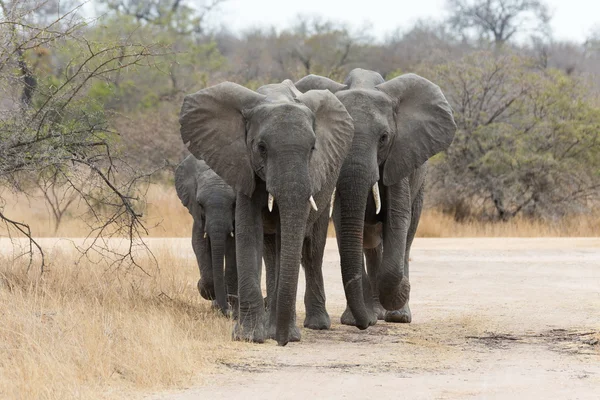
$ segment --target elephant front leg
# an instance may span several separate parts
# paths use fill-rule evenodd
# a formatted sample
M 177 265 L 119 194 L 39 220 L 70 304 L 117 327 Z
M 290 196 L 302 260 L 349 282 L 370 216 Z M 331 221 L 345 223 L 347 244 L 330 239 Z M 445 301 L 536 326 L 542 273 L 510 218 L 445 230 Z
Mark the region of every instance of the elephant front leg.
M 316 330 L 322 330 L 331 328 L 331 321 L 326 309 L 326 299 L 323 279 L 322 268 L 324 249 L 326 243 L 328 224 L 329 222 L 328 213 L 324 212 L 314 224 L 311 236 L 304 241 L 303 250 L 302 261 L 305 271 L 306 286 L 304 300 L 306 313 L 306 317 L 304 323 L 304 327 Z
M 402 309 L 409 300 L 410 288 L 408 277 L 405 273 L 405 262 L 408 232 L 411 221 L 411 210 L 410 189 L 408 178 L 404 178 L 400 183 L 386 188 L 385 192 L 386 198 L 385 220 L 383 232 L 383 255 L 381 265 L 377 273 L 378 299 L 386 310 L 393 311 Z
M 264 305 L 260 283 L 260 269 L 262 265 L 263 235 L 262 217 L 260 210 L 260 200 L 255 191 L 255 196 L 250 198 L 241 193 L 237 194 L 235 223 L 236 241 L 236 256 L 238 276 L 238 319 L 234 327 L 233 338 L 237 340 L 245 340 L 260 343 L 265 342 L 266 334 L 264 323 Z
M 381 304 L 378 297 L 377 274 L 381 264 L 383 251 L 382 243 L 373 248 L 364 250 L 366 259 L 367 271 L 372 294 L 373 294 L 373 311 L 377 316 L 377 320 L 384 320 L 386 313 L 386 311 Z
M 374 295 L 371 290 L 369 279 L 365 267 L 364 259 L 363 257 L 362 276 L 362 280 L 363 296 L 365 304 L 369 318 L 369 325 L 371 326 L 377 324 L 378 317 L 374 309 Z M 356 321 L 348 305 L 347 306 L 341 317 L 341 323 L 347 325 L 356 326 Z
M 421 186 L 414 199 L 411 209 L 411 219 L 407 234 L 406 248 L 404 256 L 404 274 L 407 280 L 409 280 L 409 267 L 410 251 L 418 226 L 423 205 L 424 193 L 423 187 Z M 391 311 L 387 311 L 384 318 L 386 322 L 405 323 L 410 323 L 412 320 L 412 316 L 408 300 L 405 305 L 400 309 Z
M 234 319 L 238 319 L 238 311 L 239 307 L 238 302 L 238 286 L 237 265 L 235 247 L 235 237 L 228 237 L 226 244 L 226 256 L 225 258 L 226 262 L 225 277 L 228 299 L 232 312 L 232 316 Z
M 371 326 L 379 320 L 384 319 L 385 311 L 378 300 L 377 273 L 380 266 L 382 258 L 382 223 L 373 225 L 369 224 L 365 224 L 363 234 L 363 252 L 365 256 L 367 272 L 365 270 L 365 262 L 363 258 L 363 266 L 362 281 L 364 302 L 369 314 Z M 355 325 L 354 318 L 348 306 L 342 316 L 342 324 Z

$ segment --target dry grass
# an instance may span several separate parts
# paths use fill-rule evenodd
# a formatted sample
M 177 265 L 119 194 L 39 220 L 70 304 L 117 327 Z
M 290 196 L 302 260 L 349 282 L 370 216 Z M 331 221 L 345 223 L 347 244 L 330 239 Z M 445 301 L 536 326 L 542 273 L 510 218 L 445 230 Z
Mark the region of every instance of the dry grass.
M 417 236 L 422 237 L 595 237 L 600 236 L 600 214 L 574 216 L 556 223 L 551 223 L 517 217 L 507 222 L 488 222 L 474 221 L 458 223 L 450 216 L 435 210 L 428 210 L 423 213 L 418 227 Z
M 498 222 L 494 223 L 475 221 L 458 223 L 450 216 L 435 210 L 425 210 L 421 218 L 417 236 L 422 237 L 555 237 L 559 236 L 578 237 L 600 236 L 600 213 L 569 218 L 557 223 L 549 223 L 541 221 L 534 221 L 523 218 L 516 218 L 508 222 Z M 150 229 L 149 237 L 189 237 L 191 233 L 192 218 L 180 202 L 172 186 L 150 185 L 147 195 L 148 206 L 144 213 L 147 225 Z M 59 229 L 55 234 L 53 222 L 42 197 L 28 198 L 21 196 L 9 196 L 5 213 L 15 220 L 29 222 L 36 237 L 84 237 L 88 232 L 87 226 L 76 217 L 83 211 L 75 205 L 70 209 L 68 215 L 60 225 Z M 330 236 L 334 235 L 333 227 L 330 227 Z
M 51 268 L 41 278 L 37 272 L 27 272 L 25 264 L 11 262 L 0 254 L 0 399 L 138 398 L 145 392 L 185 386 L 202 380 L 201 374 L 214 368 L 216 360 L 233 360 L 235 351 L 248 345 L 231 341 L 231 322 L 211 310 L 208 302 L 200 298 L 195 285 L 198 273 L 194 258 L 182 258 L 163 248 L 155 249 L 161 270 L 151 277 L 132 271 L 104 273 L 102 268 L 89 262 L 76 264 L 74 253 L 57 250 L 50 252 Z
M 1 194 L 6 200 L 5 214 L 15 221 L 24 222 L 29 224 L 35 237 L 85 237 L 89 232 L 88 225 L 79 218 L 85 211 L 83 204 L 73 203 L 69 208 L 57 231 L 50 211 L 41 194 L 37 196 L 29 197 L 22 195 L 15 195 L 5 192 Z M 146 225 L 149 229 L 149 237 L 187 237 L 191 236 L 192 219 L 186 208 L 181 204 L 173 186 L 150 185 L 146 193 L 147 207 L 143 212 Z M 3 232 L 0 226 L 0 236 Z

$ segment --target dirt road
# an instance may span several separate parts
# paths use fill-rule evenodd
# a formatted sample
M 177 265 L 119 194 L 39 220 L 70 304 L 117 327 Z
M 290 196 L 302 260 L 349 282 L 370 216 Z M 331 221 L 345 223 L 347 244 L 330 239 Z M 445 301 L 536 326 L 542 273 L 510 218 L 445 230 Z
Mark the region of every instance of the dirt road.
M 600 399 L 600 239 L 417 239 L 413 247 L 411 269 L 413 323 L 404 326 L 381 322 L 363 332 L 337 323 L 345 304 L 339 269 L 339 257 L 333 240 L 328 243 L 324 268 L 328 310 L 334 323 L 330 331 L 302 331 L 302 341 L 281 348 L 273 341 L 254 346 L 235 363 L 218 365 L 213 375 L 205 379 L 209 384 L 182 392 L 156 395 L 152 399 L 179 400 L 214 398 L 243 399 L 370 398 L 449 399 Z M 302 300 L 304 284 L 302 280 L 297 302 L 300 324 L 304 308 Z

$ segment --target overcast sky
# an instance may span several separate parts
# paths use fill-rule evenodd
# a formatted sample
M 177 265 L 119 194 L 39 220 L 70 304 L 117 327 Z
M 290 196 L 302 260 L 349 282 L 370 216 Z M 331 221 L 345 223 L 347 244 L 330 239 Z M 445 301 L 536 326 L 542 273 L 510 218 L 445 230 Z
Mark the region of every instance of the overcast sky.
M 279 28 L 284 28 L 292 23 L 296 14 L 317 15 L 340 22 L 345 22 L 358 27 L 366 23 L 371 23 L 371 32 L 380 40 L 397 28 L 406 29 L 419 18 L 430 19 L 443 19 L 445 15 L 444 0 L 298 0 L 294 1 L 280 0 L 229 0 L 220 8 L 219 17 L 226 27 L 234 32 L 254 27 L 274 25 Z M 555 39 L 583 42 L 595 26 L 600 28 L 600 0 L 545 0 L 553 12 L 552 27 Z M 351 4 L 362 4 L 362 6 L 348 6 Z

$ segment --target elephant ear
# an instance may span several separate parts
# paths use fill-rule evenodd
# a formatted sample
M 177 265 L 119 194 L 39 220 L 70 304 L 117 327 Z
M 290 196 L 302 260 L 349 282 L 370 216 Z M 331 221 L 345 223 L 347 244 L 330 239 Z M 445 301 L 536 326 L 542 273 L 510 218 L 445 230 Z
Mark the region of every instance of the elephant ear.
M 354 133 L 353 121 L 343 105 L 334 94 L 327 90 L 312 90 L 300 95 L 297 99 L 311 109 L 315 116 L 315 124 L 314 128 L 316 137 L 315 149 L 310 162 L 310 170 L 313 193 L 318 193 L 328 179 L 333 176 L 338 177 L 342 164 L 350 149 Z
M 202 182 L 206 179 L 202 178 L 211 170 L 204 161 L 196 159 L 193 155 L 190 155 L 179 164 L 175 171 L 175 186 L 177 194 L 182 203 L 188 210 L 192 216 L 194 216 L 198 208 L 201 207 L 198 202 L 198 192 L 201 188 Z
M 244 116 L 244 112 L 253 108 L 266 97 L 232 82 L 226 82 L 201 90 L 185 97 L 180 114 L 181 136 L 185 144 L 189 143 L 188 148 L 193 155 L 204 160 L 212 170 L 218 174 L 229 185 L 248 196 L 252 195 L 255 183 L 254 172 L 252 168 L 246 144 L 246 122 Z
M 347 85 L 342 84 L 334 81 L 328 78 L 312 74 L 311 74 L 296 82 L 295 86 L 300 92 L 305 93 L 311 90 L 328 90 L 333 93 L 343 90 L 347 89 Z
M 384 83 L 377 85 L 376 88 L 391 97 L 394 103 L 394 117 L 397 131 L 384 166 L 383 181 L 385 185 L 391 185 L 398 182 L 424 163 L 428 159 L 434 155 L 448 148 L 453 140 L 456 128 L 451 108 L 439 87 L 426 79 L 415 74 L 405 74 Z
M 195 194 L 195 177 L 187 173 L 187 169 L 183 162 L 178 165 L 175 171 L 175 186 L 177 194 L 180 200 L 185 207 L 191 212 L 192 199 Z

